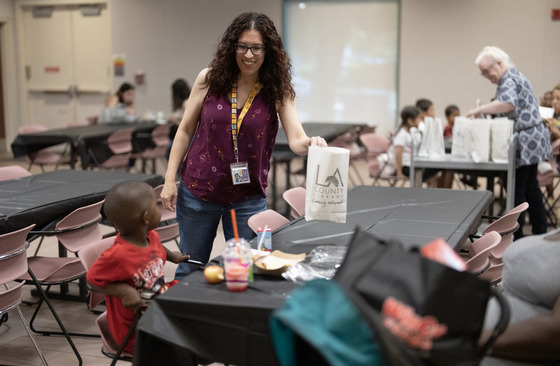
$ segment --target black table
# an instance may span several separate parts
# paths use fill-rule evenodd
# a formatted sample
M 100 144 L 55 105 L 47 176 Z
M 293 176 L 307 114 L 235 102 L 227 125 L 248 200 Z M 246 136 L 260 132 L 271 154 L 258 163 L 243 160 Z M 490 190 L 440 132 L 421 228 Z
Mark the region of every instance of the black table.
M 133 142 L 134 152 L 138 153 L 155 146 L 151 138 L 150 132 L 159 124 L 153 121 L 145 121 L 147 122 L 129 123 L 122 122 L 116 123 L 110 123 L 55 129 L 35 133 L 23 134 L 19 134 L 13 141 L 11 146 L 14 157 L 19 157 L 31 154 L 41 149 L 60 144 L 69 143 L 71 147 L 71 155 L 72 169 L 76 156 L 80 157 L 82 169 L 87 169 L 91 163 L 90 150 L 93 150 L 98 161 L 103 161 L 112 154 L 106 145 L 106 141 L 109 135 L 119 129 L 130 127 L 135 127 L 135 131 L 133 135 Z
M 392 187 L 360 186 L 348 191 L 348 202 L 347 223 L 339 223 L 312 221 L 306 222 L 304 218 L 290 222 L 273 233 L 273 246 L 306 246 L 334 244 L 339 245 L 348 245 L 356 226 L 383 239 L 395 238 L 402 242 L 406 247 L 421 246 L 439 237 L 443 238 L 451 247 L 458 248 L 467 240 L 469 235 L 475 232 L 480 223 L 480 218 L 493 199 L 492 193 L 487 191 L 473 191 L 442 189 L 402 188 Z
M 107 191 L 120 182 L 127 180 L 142 180 L 154 187 L 163 183 L 163 179 L 160 175 L 138 174 L 132 174 L 123 172 L 101 171 L 67 170 L 59 170 L 6 181 L 0 181 L 0 233 L 4 233 L 25 227 L 34 223 L 36 224 L 35 231 L 46 227 L 52 222 L 61 218 L 80 207 L 97 202 L 104 198 Z
M 297 285 L 290 282 L 257 275 L 246 293 L 232 293 L 227 291 L 225 284 L 214 285 L 206 284 L 200 271 L 191 274 L 170 290 L 155 299 L 138 324 L 134 361 L 134 365 L 166 365 L 175 364 L 192 365 L 191 356 L 195 353 L 210 360 L 242 366 L 247 365 L 278 365 L 268 329 L 269 315 L 283 304 L 286 297 Z M 361 186 L 350 191 L 348 195 L 348 222 L 344 224 L 317 221 L 307 222 L 303 219 L 293 221 L 274 232 L 272 238 L 273 249 L 295 253 L 308 252 L 317 245 L 347 245 L 356 226 L 384 238 L 398 239 L 406 245 L 422 245 L 437 237 L 442 237 L 452 245 L 456 245 L 470 233 L 474 232 L 486 207 L 491 202 L 492 194 L 486 191 L 469 191 Z
M 137 327 L 134 361 L 133 365 L 198 365 L 192 359 L 193 355 L 192 350 L 205 359 L 240 366 L 246 365 L 273 366 L 278 365 L 275 356 L 268 329 L 268 320 L 272 312 L 283 304 L 286 297 L 297 285 L 279 278 L 256 276 L 246 292 L 236 293 L 227 291 L 225 283 L 214 285 L 207 284 L 201 270 L 191 274 L 169 290 L 152 301 L 148 311 L 143 315 Z

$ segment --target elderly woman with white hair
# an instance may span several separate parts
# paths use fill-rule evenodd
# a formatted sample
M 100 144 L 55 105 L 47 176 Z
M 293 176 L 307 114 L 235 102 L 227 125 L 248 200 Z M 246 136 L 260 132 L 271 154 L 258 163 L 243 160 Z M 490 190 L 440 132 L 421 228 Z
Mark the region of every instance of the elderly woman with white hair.
M 495 99 L 489 103 L 470 110 L 467 115 L 468 117 L 483 114 L 502 115 L 514 120 L 514 131 L 518 134 L 516 160 L 515 206 L 525 202 L 529 203 L 528 211 L 533 234 L 539 234 L 546 233 L 547 229 L 544 205 L 537 178 L 537 167 L 539 162 L 548 160 L 551 156 L 550 136 L 548 130 L 539 113 L 539 102 L 529 81 L 523 74 L 516 69 L 507 53 L 497 47 L 489 46 L 482 50 L 475 61 L 483 77 L 487 78 L 492 83 L 498 85 Z M 515 234 L 516 239 L 522 237 L 525 218 L 523 214 L 519 217 L 520 228 Z

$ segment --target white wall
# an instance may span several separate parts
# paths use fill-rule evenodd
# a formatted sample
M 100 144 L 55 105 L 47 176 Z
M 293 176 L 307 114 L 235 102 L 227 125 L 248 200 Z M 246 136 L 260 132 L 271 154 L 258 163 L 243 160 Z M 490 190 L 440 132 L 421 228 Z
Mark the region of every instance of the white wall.
M 450 103 L 458 104 L 463 113 L 473 106 L 477 97 L 486 102 L 494 95 L 495 87 L 479 75 L 473 60 L 484 45 L 496 45 L 508 52 L 520 70 L 529 77 L 539 97 L 560 81 L 560 21 L 551 21 L 551 8 L 560 8 L 560 0 L 402 0 L 399 93 L 399 107 L 414 103 L 417 98 L 426 97 L 434 100 L 437 116 L 443 116 L 443 108 Z M 114 78 L 114 90 L 123 81 L 133 81 L 133 71 L 144 70 L 146 83 L 137 89 L 137 103 L 139 112 L 162 110 L 167 113 L 170 109 L 170 85 L 177 77 L 183 77 L 192 84 L 198 72 L 208 64 L 220 37 L 235 16 L 245 11 L 259 11 L 270 16 L 282 35 L 282 0 L 253 1 L 245 0 L 112 0 L 113 52 L 126 54 L 125 76 Z M 13 17 L 12 1 L 0 0 L 0 17 Z M 18 126 L 20 119 L 16 116 L 6 122 Z M 6 90 L 5 94 L 18 95 L 16 90 Z M 333 27 L 344 27 L 340 20 Z M 14 135 L 6 137 L 9 145 Z M 4 70 L 5 75 L 16 70 Z
M 167 113 L 171 110 L 171 95 L 170 86 L 177 77 L 185 78 L 191 86 L 200 70 L 208 66 L 221 36 L 234 18 L 246 10 L 266 13 L 276 24 L 278 32 L 282 34 L 281 26 L 282 0 L 267 1 L 231 0 L 157 0 L 112 0 L 113 25 L 113 52 L 126 54 L 125 76 L 114 78 L 114 90 L 124 81 L 133 82 L 134 71 L 141 70 L 145 72 L 145 85 L 137 88 L 137 107 L 140 114 L 147 110 L 156 111 L 161 110 Z
M 480 50 L 486 45 L 495 45 L 505 50 L 521 72 L 530 79 L 538 97 L 560 82 L 560 21 L 551 21 L 551 8 L 560 8 L 560 0 L 403 0 L 402 8 L 399 101 L 400 106 L 414 103 L 418 97 L 426 97 L 434 101 L 437 116 L 444 116 L 443 110 L 447 104 L 456 103 L 464 114 L 474 106 L 477 98 L 484 102 L 488 101 L 494 96 L 496 87 L 480 76 L 474 61 Z

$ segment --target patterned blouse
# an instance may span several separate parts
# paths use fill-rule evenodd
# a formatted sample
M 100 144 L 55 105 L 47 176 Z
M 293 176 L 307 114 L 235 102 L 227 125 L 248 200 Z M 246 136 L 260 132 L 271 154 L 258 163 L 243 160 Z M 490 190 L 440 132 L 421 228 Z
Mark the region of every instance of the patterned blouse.
M 542 161 L 550 159 L 551 155 L 550 136 L 548 129 L 542 121 L 538 107 L 538 100 L 535 95 L 531 83 L 524 75 L 514 68 L 510 68 L 504 74 L 498 86 L 496 94 L 496 99 L 514 106 L 514 111 L 506 116 L 514 120 L 514 131 L 518 133 L 518 143 L 516 155 L 516 162 L 517 166 L 535 165 Z
M 231 130 L 231 102 L 227 96 L 218 97 L 206 94 L 202 107 L 199 124 L 195 133 L 181 174 L 183 182 L 192 194 L 202 200 L 224 205 L 237 203 L 259 194 L 266 198 L 266 192 L 271 156 L 278 130 L 278 118 L 275 105 L 269 105 L 264 102 L 262 94 L 258 94 L 243 119 L 238 135 L 239 162 L 248 162 L 250 178 L 250 183 L 246 184 L 233 185 L 230 168 L 230 164 L 235 162 Z M 239 117 L 241 109 L 237 109 Z

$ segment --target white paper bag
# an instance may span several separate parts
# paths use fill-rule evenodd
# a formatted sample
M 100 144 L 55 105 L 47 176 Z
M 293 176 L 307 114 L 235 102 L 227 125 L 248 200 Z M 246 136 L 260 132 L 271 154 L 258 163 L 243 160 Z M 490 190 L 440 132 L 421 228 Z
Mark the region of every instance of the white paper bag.
M 471 119 L 471 125 L 472 147 L 471 156 L 472 160 L 477 163 L 482 162 L 488 162 L 490 157 L 490 135 L 492 120 L 490 119 Z
M 462 157 L 470 159 L 472 148 L 471 119 L 467 118 L 463 116 L 457 116 L 455 119 L 453 130 L 452 149 L 451 154 L 454 156 Z
M 423 133 L 422 140 L 418 153 L 418 156 L 428 158 L 432 160 L 436 160 L 444 158 L 445 154 L 445 150 L 443 133 L 442 122 L 440 118 L 434 119 L 430 117 L 425 117 L 424 121 L 425 123 L 425 129 Z
M 513 133 L 513 121 L 507 118 L 496 118 L 492 120 L 491 129 L 491 160 L 498 163 L 507 163 L 508 161 L 509 142 L 511 137 Z
M 307 221 L 314 220 L 322 220 L 342 223 L 346 223 L 347 203 L 347 192 L 349 157 L 349 150 L 344 148 L 332 147 L 319 147 L 315 145 L 310 145 L 309 150 L 307 164 L 306 193 L 306 201 L 305 216 Z

